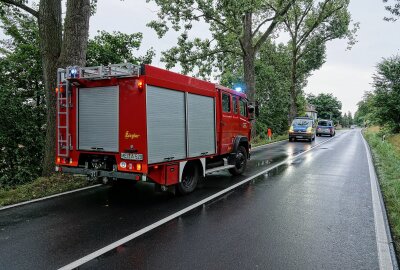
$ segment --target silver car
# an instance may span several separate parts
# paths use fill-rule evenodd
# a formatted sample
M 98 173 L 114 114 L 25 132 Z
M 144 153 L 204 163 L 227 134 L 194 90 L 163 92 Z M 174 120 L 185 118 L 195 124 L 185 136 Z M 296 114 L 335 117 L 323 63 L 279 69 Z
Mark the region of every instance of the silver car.
M 319 120 L 318 123 L 316 133 L 317 136 L 327 135 L 331 136 L 331 137 L 335 135 L 335 128 L 332 120 Z

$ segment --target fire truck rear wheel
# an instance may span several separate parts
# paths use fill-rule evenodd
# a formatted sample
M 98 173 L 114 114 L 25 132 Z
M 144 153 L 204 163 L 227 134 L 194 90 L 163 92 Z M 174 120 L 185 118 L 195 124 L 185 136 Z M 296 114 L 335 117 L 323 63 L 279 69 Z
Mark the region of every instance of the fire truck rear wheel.
M 247 151 L 245 147 L 243 146 L 239 146 L 235 159 L 234 163 L 235 167 L 228 170 L 233 176 L 240 175 L 245 171 L 247 164 Z
M 200 177 L 199 173 L 199 169 L 196 163 L 187 163 L 183 171 L 182 176 L 181 182 L 177 185 L 178 192 L 183 195 L 183 194 L 187 194 L 192 192 L 194 191 L 196 187 Z

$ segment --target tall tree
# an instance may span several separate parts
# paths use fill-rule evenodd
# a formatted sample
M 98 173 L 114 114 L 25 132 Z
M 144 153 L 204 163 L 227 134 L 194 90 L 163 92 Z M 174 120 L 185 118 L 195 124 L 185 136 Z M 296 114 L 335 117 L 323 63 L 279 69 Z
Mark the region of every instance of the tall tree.
M 350 29 L 351 16 L 348 10 L 349 0 L 325 0 L 321 1 L 307 0 L 298 0 L 295 4 L 291 6 L 284 18 L 285 27 L 290 36 L 289 47 L 290 45 L 292 55 L 290 96 L 291 98 L 289 123 L 297 114 L 297 105 L 296 107 L 297 96 L 300 90 L 299 83 L 312 71 L 320 68 L 324 62 L 325 58 L 325 43 L 331 40 L 341 38 L 348 38 L 350 46 L 355 42 L 353 38 L 358 27 L 357 23 L 353 29 Z M 305 62 L 300 60 L 306 58 Z
M 348 111 L 347 115 L 349 123 L 349 125 L 353 125 L 353 119 L 352 115 L 350 111 Z
M 85 63 L 89 25 L 89 21 L 91 10 L 90 0 L 67 0 L 65 17 L 63 26 L 62 19 L 62 9 L 60 0 L 40 0 L 38 8 L 36 6 L 30 7 L 25 0 L 0 0 L 0 6 L 1 12 L 10 12 L 10 8 L 17 7 L 31 14 L 38 21 L 41 54 L 47 109 L 46 132 L 45 151 L 43 165 L 43 175 L 50 175 L 54 169 L 56 137 L 56 95 L 54 90 L 56 86 L 57 77 L 57 68 L 72 65 L 84 65 Z
M 251 103 L 255 100 L 256 87 L 255 70 L 255 58 L 261 47 L 273 33 L 276 27 L 281 23 L 282 19 L 295 0 L 238 0 L 234 1 L 222 0 L 185 0 L 181 1 L 169 0 L 147 0 L 148 2 L 153 1 L 161 8 L 158 14 L 160 21 L 153 21 L 148 25 L 155 29 L 161 38 L 169 29 L 168 21 L 175 31 L 180 31 L 181 35 L 178 39 L 178 45 L 163 53 L 162 60 L 166 62 L 169 69 L 180 62 L 184 73 L 196 70 L 200 76 L 209 75 L 217 70 L 222 71 L 229 67 L 230 62 L 225 61 L 226 56 L 230 54 L 243 60 L 245 90 Z M 208 24 L 212 39 L 202 39 L 198 37 L 192 40 L 189 39 L 188 34 L 194 23 L 202 20 Z
M 384 59 L 378 64 L 376 73 L 373 79 L 374 93 L 373 104 L 375 108 L 375 116 L 379 124 L 385 125 L 394 132 L 400 132 L 400 56 L 399 55 Z
M 342 118 L 341 121 L 342 126 L 345 127 L 349 127 L 349 119 L 346 113 L 345 113 Z

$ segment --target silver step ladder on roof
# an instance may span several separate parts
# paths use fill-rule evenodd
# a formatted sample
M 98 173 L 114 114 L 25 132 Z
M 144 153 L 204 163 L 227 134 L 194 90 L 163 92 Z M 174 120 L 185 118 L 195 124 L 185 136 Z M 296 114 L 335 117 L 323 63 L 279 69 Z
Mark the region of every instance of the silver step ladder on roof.
M 70 130 L 70 109 L 72 106 L 72 101 L 71 99 L 72 95 L 70 82 L 75 79 L 96 80 L 107 79 L 115 77 L 119 78 L 130 77 L 139 77 L 141 69 L 140 65 L 136 65 L 129 63 L 124 63 L 122 64 L 114 64 L 106 66 L 83 67 L 75 66 L 70 66 L 65 69 L 59 68 L 57 72 L 57 91 L 56 95 L 57 119 L 57 156 L 68 158 L 71 150 L 72 150 L 72 144 Z

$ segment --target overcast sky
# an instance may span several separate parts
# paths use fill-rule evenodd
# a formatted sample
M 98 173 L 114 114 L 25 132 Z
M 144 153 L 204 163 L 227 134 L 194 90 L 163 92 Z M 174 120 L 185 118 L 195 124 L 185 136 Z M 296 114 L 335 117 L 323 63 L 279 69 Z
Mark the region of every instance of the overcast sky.
M 354 21 L 360 22 L 360 29 L 358 33 L 358 42 L 350 51 L 346 50 L 347 42 L 342 40 L 328 42 L 326 63 L 310 77 L 305 92 L 317 94 L 322 92 L 331 93 L 341 101 L 343 105 L 342 112 L 350 111 L 354 114 L 357 102 L 361 100 L 364 91 L 372 89 L 371 83 L 376 64 L 384 57 L 389 57 L 396 54 L 400 54 L 400 21 L 393 23 L 384 21 L 383 17 L 388 15 L 381 0 L 351 0 L 350 11 Z M 157 58 L 153 61 L 153 65 L 163 67 L 163 63 L 159 61 L 160 52 L 167 49 L 176 44 L 176 34 L 170 33 L 160 41 L 154 31 L 146 26 L 148 22 L 156 18 L 157 6 L 144 0 L 131 0 L 121 1 L 99 0 L 97 12 L 90 20 L 90 37 L 94 36 L 98 30 L 119 31 L 126 33 L 142 32 L 144 36 L 142 47 L 144 52 L 148 48 L 152 47 L 156 50 Z M 194 26 L 193 35 L 201 37 L 209 36 L 207 24 Z

